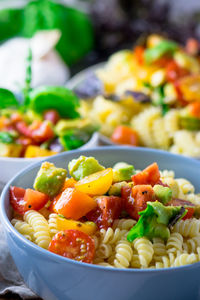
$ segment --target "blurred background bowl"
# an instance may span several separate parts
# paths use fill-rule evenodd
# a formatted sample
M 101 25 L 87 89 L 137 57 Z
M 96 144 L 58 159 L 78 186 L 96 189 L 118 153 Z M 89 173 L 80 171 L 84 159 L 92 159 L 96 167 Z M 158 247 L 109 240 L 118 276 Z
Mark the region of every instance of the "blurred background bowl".
M 14 176 L 20 171 L 24 168 L 36 162 L 44 159 L 44 157 L 30 158 L 24 158 L 0 157 L 0 168 L 1 172 L 0 183 L 0 190 L 2 190 L 4 185 Z M 98 146 L 99 137 L 98 133 L 94 133 L 88 142 L 78 149 L 87 149 L 92 148 Z M 45 159 L 49 159 L 51 157 L 49 157 Z
M 117 300 L 126 299 L 152 300 L 157 299 L 167 300 L 172 299 L 180 300 L 187 299 L 199 300 L 200 292 L 200 262 L 190 265 L 175 268 L 152 270 L 148 269 L 144 270 L 128 269 L 115 269 L 86 264 L 68 259 L 45 250 L 32 243 L 17 232 L 10 222 L 11 217 L 11 213 L 9 201 L 9 186 L 14 185 L 25 188 L 32 187 L 34 179 L 42 163 L 38 162 L 33 165 L 28 167 L 12 179 L 6 186 L 3 191 L 0 204 L 0 216 L 6 236 L 9 249 L 17 267 L 25 282 L 37 295 L 49 300 L 65 299 L 75 300 L 79 299 L 84 300 L 92 299 L 99 300 L 103 299 L 108 300 L 113 299 Z M 152 162 L 157 161 L 160 169 L 173 169 L 177 177 L 183 177 L 191 181 L 199 193 L 200 163 L 192 159 L 179 156 L 162 151 L 142 148 L 114 147 L 96 148 L 94 149 L 73 151 L 48 158 L 49 161 L 54 163 L 58 167 L 66 167 L 69 161 L 82 155 L 93 156 L 100 161 L 100 163 L 108 167 L 119 161 L 124 161 L 133 164 L 136 168 L 142 169 Z

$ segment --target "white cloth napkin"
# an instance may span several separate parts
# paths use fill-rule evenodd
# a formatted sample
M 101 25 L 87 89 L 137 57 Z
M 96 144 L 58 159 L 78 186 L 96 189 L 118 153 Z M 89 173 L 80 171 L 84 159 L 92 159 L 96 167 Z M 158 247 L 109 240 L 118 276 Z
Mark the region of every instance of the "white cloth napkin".
M 16 267 L 12 258 L 10 255 L 6 242 L 3 230 L 1 223 L 0 224 L 0 299 L 4 299 L 3 296 L 6 296 L 7 293 L 11 293 L 19 295 L 23 300 L 30 299 L 39 299 L 25 284 L 16 268 Z

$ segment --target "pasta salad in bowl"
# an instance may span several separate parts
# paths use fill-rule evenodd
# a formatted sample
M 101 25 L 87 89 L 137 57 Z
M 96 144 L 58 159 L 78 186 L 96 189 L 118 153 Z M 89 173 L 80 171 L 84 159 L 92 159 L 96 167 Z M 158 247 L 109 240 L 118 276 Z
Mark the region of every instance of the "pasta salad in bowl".
M 71 86 L 77 94 L 82 100 L 81 110 L 84 115 L 89 117 L 99 123 L 101 133 L 110 139 L 112 143 L 149 147 L 167 150 L 173 153 L 199 158 L 200 156 L 200 82 L 200 64 L 199 55 L 200 47 L 199 42 L 191 38 L 187 42 L 185 46 L 181 45 L 164 37 L 153 34 L 148 36 L 144 44 L 135 46 L 133 50 L 122 50 L 112 55 L 104 65 L 97 66 L 93 74 L 88 76 L 86 71 L 85 77 L 78 75 L 72 82 Z
M 163 299 L 169 299 L 181 288 L 175 299 L 182 299 L 187 295 L 192 295 L 192 299 L 198 299 L 200 248 L 200 222 L 199 165 L 197 161 L 165 152 L 145 148 L 113 147 L 106 147 L 102 149 L 81 150 L 57 155 L 42 163 L 37 163 L 24 170 L 8 183 L 3 192 L 2 196 L 0 213 L 11 253 L 20 272 L 28 286 L 40 296 L 46 299 L 52 294 L 52 299 L 76 299 L 78 293 L 82 295 L 82 299 L 108 299 L 114 295 L 116 299 L 121 299 L 121 284 L 125 284 L 124 299 L 129 299 L 134 296 L 141 299 L 154 299 L 156 291 L 161 292 L 165 284 L 172 287 L 164 293 Z M 149 289 L 142 289 L 143 284 Z M 76 289 L 72 288 L 77 285 Z

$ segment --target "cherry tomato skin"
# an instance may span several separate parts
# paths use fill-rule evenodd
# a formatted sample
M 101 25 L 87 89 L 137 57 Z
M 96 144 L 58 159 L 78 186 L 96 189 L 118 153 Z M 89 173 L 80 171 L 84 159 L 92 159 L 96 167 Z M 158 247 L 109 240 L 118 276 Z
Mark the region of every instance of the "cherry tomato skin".
M 192 103 L 187 106 L 189 107 L 187 107 L 190 114 L 192 116 L 196 118 L 200 118 L 200 102 L 199 102 L 195 101 L 197 102 L 192 102 Z
M 36 210 L 40 210 L 46 204 L 48 200 L 48 196 L 44 194 L 34 190 L 30 189 L 25 189 L 14 186 L 10 186 L 10 202 L 13 208 L 18 214 L 23 215 L 26 211 L 31 209 Z
M 139 65 L 143 65 L 144 63 L 144 54 L 145 48 L 142 46 L 136 46 L 134 49 L 134 56 L 136 60 Z
M 183 220 L 187 219 L 192 218 L 195 211 L 194 208 L 195 205 L 192 203 L 186 200 L 175 198 L 174 198 L 166 205 L 171 206 L 182 206 L 186 208 L 187 210 L 187 211 L 186 215 L 182 218 Z
M 187 211 L 186 215 L 182 218 L 184 220 L 192 218 L 194 214 L 194 208 L 192 207 L 186 207 Z
M 59 120 L 60 118 L 59 113 L 55 110 L 51 109 L 53 110 L 48 110 L 44 112 L 44 120 L 47 120 L 51 122 L 55 125 Z
M 179 66 L 176 62 L 172 60 L 173 61 L 169 62 L 166 68 L 166 76 L 168 81 L 172 82 L 172 83 L 181 78 L 189 74 L 189 72 L 185 69 Z
M 10 189 L 10 201 L 11 205 L 15 211 L 21 215 L 23 215 L 25 213 L 24 200 L 24 196 L 26 191 L 25 189 L 14 186 L 11 186 Z
M 95 250 L 95 246 L 94 241 L 90 236 L 85 233 L 78 230 L 64 230 L 59 232 L 53 237 L 53 238 L 49 245 L 48 251 L 49 249 L 49 251 L 67 258 L 87 263 L 92 263 L 94 258 Z
M 17 122 L 15 126 L 16 126 L 17 131 L 23 135 L 29 138 L 32 138 L 32 132 L 25 122 L 23 121 L 19 121 L 21 122 Z
M 111 137 L 111 140 L 115 143 L 121 144 L 134 146 L 138 146 L 139 142 L 138 135 L 136 131 L 131 128 L 127 126 L 122 126 L 123 125 L 116 127 L 116 128 L 113 133 Z

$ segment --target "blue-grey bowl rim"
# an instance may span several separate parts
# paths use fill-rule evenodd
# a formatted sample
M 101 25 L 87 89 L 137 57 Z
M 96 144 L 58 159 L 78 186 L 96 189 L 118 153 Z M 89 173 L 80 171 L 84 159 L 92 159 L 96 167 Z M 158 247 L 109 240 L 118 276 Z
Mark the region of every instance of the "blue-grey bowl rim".
M 5 198 L 7 193 L 9 193 L 9 188 L 11 184 L 18 176 L 22 176 L 31 170 L 35 168 L 40 166 L 42 162 L 46 161 L 46 158 L 30 165 L 19 172 L 6 184 L 2 192 L 0 202 L 0 219 L 3 225 L 7 230 L 11 232 L 20 240 L 33 250 L 39 253 L 43 256 L 47 256 L 51 259 L 55 261 L 59 261 L 64 263 L 68 263 L 77 265 L 81 267 L 88 266 L 86 267 L 94 268 L 101 271 L 116 272 L 129 272 L 140 273 L 152 272 L 150 273 L 159 272 L 174 272 L 174 270 L 186 269 L 191 268 L 196 268 L 198 263 L 200 267 L 200 262 L 183 266 L 167 268 L 155 269 L 137 269 L 131 268 L 121 269 L 101 266 L 93 264 L 84 263 L 69 259 L 53 253 L 47 250 L 40 247 L 27 239 L 16 230 L 12 225 L 6 213 L 5 206 Z M 190 161 L 194 162 L 200 166 L 200 162 L 192 158 L 179 155 L 167 152 L 167 151 L 141 147 L 132 148 L 128 146 L 106 146 L 102 147 L 95 147 L 90 149 L 82 150 L 75 150 L 68 152 L 63 152 L 48 158 L 50 161 L 57 157 L 60 157 L 77 153 L 88 152 L 110 150 L 116 151 L 117 150 L 130 150 L 134 152 L 136 150 L 145 153 L 151 152 L 155 153 L 159 153 L 162 155 L 170 156 L 180 158 L 186 161 Z

